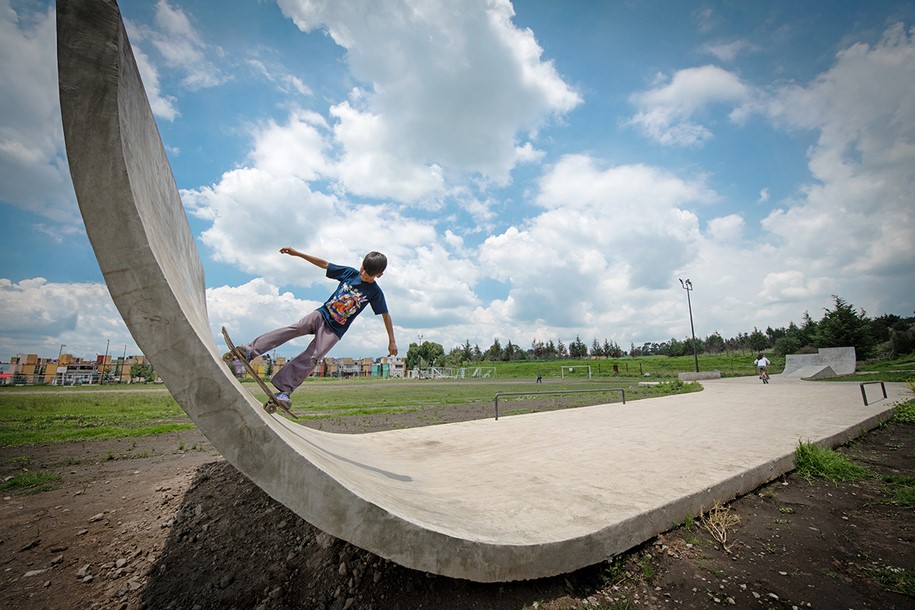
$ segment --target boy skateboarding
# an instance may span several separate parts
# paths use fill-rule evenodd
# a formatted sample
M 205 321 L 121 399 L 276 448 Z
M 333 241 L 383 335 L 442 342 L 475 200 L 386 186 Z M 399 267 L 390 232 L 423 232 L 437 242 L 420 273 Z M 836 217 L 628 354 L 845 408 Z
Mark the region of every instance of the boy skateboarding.
M 292 339 L 305 335 L 314 335 L 313 339 L 304 351 L 286 364 L 270 381 L 278 391 L 273 395 L 276 401 L 287 408 L 291 408 L 291 394 L 315 368 L 319 360 L 325 356 L 343 336 L 354 320 L 367 305 L 371 305 L 373 312 L 382 317 L 389 340 L 388 356 L 396 356 L 398 352 L 394 336 L 393 326 L 382 290 L 375 280 L 383 274 L 387 264 L 386 256 L 378 252 L 371 252 L 365 256 L 360 269 L 333 264 L 290 247 L 280 248 L 280 253 L 301 258 L 326 271 L 326 276 L 339 282 L 337 288 L 322 306 L 308 314 L 296 323 L 265 333 L 247 344 L 238 346 L 238 350 L 249 361 Z M 231 351 L 223 357 L 229 361 L 235 358 Z

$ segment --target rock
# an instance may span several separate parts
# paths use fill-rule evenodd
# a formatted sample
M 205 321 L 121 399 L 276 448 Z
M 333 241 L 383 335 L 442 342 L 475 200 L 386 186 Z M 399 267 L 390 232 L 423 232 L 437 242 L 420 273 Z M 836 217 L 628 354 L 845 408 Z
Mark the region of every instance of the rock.
M 59 564 L 63 561 L 63 555 L 59 555 L 59 556 L 53 558 L 50 563 L 53 567 Z
M 103 519 L 104 517 L 104 513 L 98 513 L 90 518 L 89 521 L 91 523 L 97 522 Z
M 90 564 L 86 564 L 77 571 L 75 575 L 77 579 L 83 579 L 89 574 L 90 568 Z
M 226 575 L 221 578 L 219 582 L 219 586 L 221 589 L 225 589 L 231 585 L 234 580 L 234 575 Z
M 41 569 L 37 570 L 33 570 L 29 571 L 24 574 L 23 578 L 29 578 L 43 574 L 43 573 L 49 571 L 46 569 Z

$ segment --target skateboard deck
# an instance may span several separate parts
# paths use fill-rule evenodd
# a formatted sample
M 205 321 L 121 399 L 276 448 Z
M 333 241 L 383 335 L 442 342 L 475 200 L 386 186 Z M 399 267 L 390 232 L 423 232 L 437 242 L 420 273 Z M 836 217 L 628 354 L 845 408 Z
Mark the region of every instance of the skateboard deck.
M 278 407 L 293 418 L 297 419 L 296 415 L 284 405 L 275 399 L 273 392 L 265 383 L 246 359 L 240 349 L 235 346 L 229 336 L 227 329 L 223 326 L 221 329 L 224 339 L 228 348 L 242 364 L 246 370 L 255 380 L 261 389 L 267 396 L 267 400 L 263 406 L 266 411 L 271 414 L 275 413 Z

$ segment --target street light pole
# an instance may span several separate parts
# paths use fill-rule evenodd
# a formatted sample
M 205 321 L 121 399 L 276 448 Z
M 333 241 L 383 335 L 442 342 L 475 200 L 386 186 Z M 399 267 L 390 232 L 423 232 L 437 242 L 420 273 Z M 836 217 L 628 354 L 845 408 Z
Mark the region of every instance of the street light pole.
M 694 354 L 695 366 L 695 371 L 699 373 L 698 355 L 697 350 L 691 305 L 690 293 L 693 289 L 690 279 L 685 279 L 687 280 L 680 279 L 681 286 L 687 293 L 692 339 L 692 345 Z

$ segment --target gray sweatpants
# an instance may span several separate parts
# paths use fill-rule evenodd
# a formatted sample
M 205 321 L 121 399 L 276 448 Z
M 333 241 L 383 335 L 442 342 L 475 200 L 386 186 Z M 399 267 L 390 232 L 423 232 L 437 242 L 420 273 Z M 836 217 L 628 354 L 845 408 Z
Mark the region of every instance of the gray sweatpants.
M 319 360 L 325 356 L 339 340 L 327 324 L 319 311 L 315 310 L 293 325 L 282 327 L 259 336 L 246 346 L 250 350 L 256 355 L 261 355 L 295 338 L 306 335 L 314 335 L 313 339 L 304 352 L 285 364 L 280 371 L 273 376 L 272 383 L 280 392 L 292 393 L 315 368 Z

